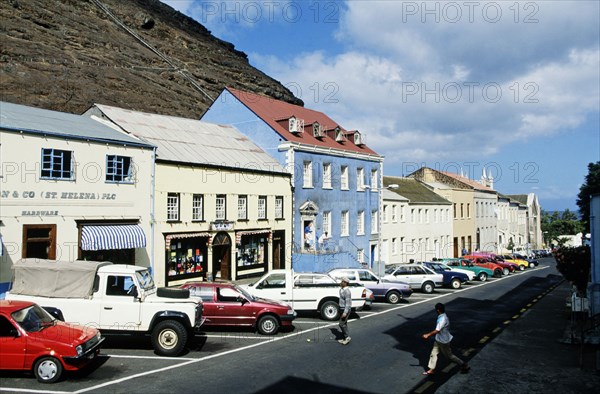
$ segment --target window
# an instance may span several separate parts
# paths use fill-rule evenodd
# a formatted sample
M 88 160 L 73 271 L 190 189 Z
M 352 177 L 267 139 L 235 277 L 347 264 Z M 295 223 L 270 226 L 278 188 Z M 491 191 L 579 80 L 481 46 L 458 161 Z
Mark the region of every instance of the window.
M 180 196 L 179 193 L 168 193 L 167 198 L 167 221 L 179 221 Z
M 73 169 L 74 167 L 73 152 L 48 148 L 42 148 L 42 159 L 41 178 L 49 179 L 70 180 L 74 179 L 74 174 Z
M 332 188 L 331 178 L 332 176 L 331 168 L 331 164 L 329 163 L 324 163 L 323 166 L 323 188 Z
M 372 170 L 371 173 L 371 186 L 372 190 L 374 190 L 378 189 L 378 175 L 377 177 L 378 171 L 376 170 Z
M 346 166 L 341 166 L 341 189 L 344 190 L 349 190 L 349 184 L 348 171 L 348 167 Z
M 204 220 L 203 207 L 204 196 L 201 194 L 194 194 L 192 200 L 192 220 L 195 221 L 200 221 Z
M 123 183 L 133 183 L 133 171 L 132 161 L 131 157 L 120 156 L 116 155 L 106 155 L 106 182 Z
M 425 219 L 425 223 L 430 223 L 430 213 L 429 209 L 425 209 L 424 211 Z
M 226 196 L 224 195 L 217 195 L 216 198 L 216 207 L 215 216 L 216 220 L 226 220 Z
M 464 218 L 464 203 L 461 203 L 460 206 L 460 217 L 463 218 Z
M 392 214 L 391 219 L 392 223 L 396 223 L 397 221 L 397 205 L 392 205 L 391 216 Z
M 365 187 L 364 180 L 364 171 L 362 168 L 358 168 L 357 171 L 357 190 L 364 190 L 364 185 Z
M 135 294 L 130 290 L 136 287 L 132 277 L 128 276 L 118 276 L 108 275 L 107 280 L 106 295 L 113 296 L 129 296 L 131 297 Z
M 349 212 L 347 211 L 342 211 L 341 216 L 341 224 L 340 229 L 342 237 L 343 236 L 348 236 L 349 222 Z
M 411 223 L 416 223 L 416 213 L 414 208 L 412 209 L 411 210 Z
M 364 250 L 362 249 L 358 249 L 357 254 L 357 258 L 358 262 L 363 263 L 365 259 L 364 252 Z
M 455 202 L 453 205 L 453 216 L 455 220 L 457 217 L 457 205 Z
M 378 212 L 376 211 L 372 211 L 371 214 L 371 234 L 377 234 L 378 232 Z
M 238 220 L 247 220 L 247 196 L 245 195 L 242 195 L 238 196 Z
M 312 174 L 312 162 L 308 161 L 305 161 L 303 165 L 303 187 L 306 188 L 311 188 L 313 187 Z
M 470 203 L 467 203 L 466 206 L 466 214 L 469 219 L 470 217 Z
M 258 219 L 267 219 L 267 197 L 265 196 L 259 196 L 258 201 Z
M 23 245 L 22 258 L 31 258 L 54 259 L 56 258 L 56 224 L 44 225 L 31 225 L 23 225 Z
M 400 207 L 400 220 L 401 222 L 405 222 L 405 207 L 406 206 L 402 205 Z
M 382 221 L 383 223 L 387 223 L 388 221 L 387 216 L 388 218 L 388 205 L 384 205 L 383 208 L 382 217 Z
M 359 211 L 357 217 L 357 235 L 364 235 L 364 211 Z
M 276 196 L 275 201 L 275 218 L 278 219 L 283 219 L 284 217 L 284 209 L 283 205 L 284 203 L 283 196 Z
M 323 232 L 329 234 L 327 235 L 331 235 L 331 213 L 330 211 L 327 211 L 323 212 Z
M 391 251 L 393 255 L 396 255 L 397 253 L 397 238 L 392 238 L 391 243 Z

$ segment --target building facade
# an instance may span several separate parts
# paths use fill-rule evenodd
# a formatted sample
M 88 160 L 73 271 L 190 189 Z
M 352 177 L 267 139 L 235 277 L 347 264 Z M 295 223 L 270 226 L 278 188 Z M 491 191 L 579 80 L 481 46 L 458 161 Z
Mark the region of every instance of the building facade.
M 263 96 L 228 88 L 224 90 L 202 117 L 204 121 L 234 125 L 245 135 L 274 157 L 291 174 L 294 191 L 292 254 L 292 267 L 298 271 L 326 271 L 331 268 L 360 265 L 373 266 L 379 259 L 380 194 L 383 158 L 366 145 L 364 135 L 358 131 L 348 131 L 323 113 Z
M 46 110 L 3 102 L 0 124 L 1 189 L 0 194 L 0 232 L 3 242 L 0 260 L 0 293 L 5 292 L 12 277 L 11 267 L 16 260 L 29 257 L 62 260 L 101 260 L 151 267 L 152 263 L 148 249 L 151 245 L 152 175 L 155 149 L 152 145 L 83 116 Z
M 431 188 L 416 179 L 399 177 L 384 176 L 383 181 L 385 190 L 383 196 L 382 229 L 382 253 L 383 259 L 387 264 L 408 263 L 412 260 L 417 261 L 430 261 L 434 258 L 452 257 L 453 253 L 452 239 L 453 235 L 453 228 L 452 203 L 434 192 Z
M 279 163 L 233 127 L 218 125 L 191 119 L 145 113 L 97 104 L 85 114 L 103 122 L 111 122 L 126 132 L 157 147 L 154 180 L 153 234 L 154 238 L 154 277 L 159 286 L 178 284 L 188 280 L 216 277 L 235 280 L 246 277 L 258 276 L 271 269 L 289 267 L 291 263 L 292 203 L 291 176 Z

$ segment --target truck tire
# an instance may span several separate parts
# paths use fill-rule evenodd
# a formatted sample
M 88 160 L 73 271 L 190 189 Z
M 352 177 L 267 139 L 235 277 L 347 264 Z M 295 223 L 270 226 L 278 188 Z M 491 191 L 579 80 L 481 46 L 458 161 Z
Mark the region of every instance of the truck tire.
M 47 356 L 49 357 L 43 357 L 37 360 L 34 366 L 33 371 L 37 379 L 41 383 L 53 383 L 59 380 L 62 374 L 63 370 L 63 366 L 59 360 L 54 357 Z
M 340 316 L 339 304 L 337 302 L 329 300 L 331 301 L 326 301 L 321 305 L 320 310 L 321 317 L 325 320 L 331 321 L 338 320 Z
M 156 325 L 152 331 L 151 339 L 152 345 L 157 354 L 162 356 L 173 357 L 179 356 L 184 350 L 188 340 L 188 332 L 182 323 L 174 320 L 163 320 Z
M 264 315 L 259 318 L 257 325 L 257 329 L 260 334 L 265 335 L 272 335 L 276 334 L 279 328 L 279 323 L 276 317 L 269 315 Z
M 157 293 L 156 293 L 158 297 L 177 299 L 185 299 L 189 298 L 190 294 L 190 293 L 189 289 L 174 288 L 170 288 L 162 287 L 161 288 L 157 288 Z

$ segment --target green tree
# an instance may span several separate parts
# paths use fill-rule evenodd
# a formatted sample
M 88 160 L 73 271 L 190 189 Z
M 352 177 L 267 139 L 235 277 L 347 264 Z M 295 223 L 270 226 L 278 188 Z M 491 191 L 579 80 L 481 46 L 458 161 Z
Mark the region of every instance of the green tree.
M 583 228 L 587 234 L 590 232 L 590 225 L 589 221 L 590 213 L 590 197 L 594 194 L 600 193 L 600 161 L 588 164 L 588 174 L 586 175 L 584 183 L 581 185 L 577 200 L 577 203 L 583 224 Z
M 544 242 L 559 244 L 559 237 L 566 235 L 574 235 L 583 231 L 583 226 L 580 220 L 578 220 L 576 214 L 568 210 L 566 210 L 561 212 L 555 211 L 551 213 L 547 211 L 542 211 L 541 229 L 544 234 Z

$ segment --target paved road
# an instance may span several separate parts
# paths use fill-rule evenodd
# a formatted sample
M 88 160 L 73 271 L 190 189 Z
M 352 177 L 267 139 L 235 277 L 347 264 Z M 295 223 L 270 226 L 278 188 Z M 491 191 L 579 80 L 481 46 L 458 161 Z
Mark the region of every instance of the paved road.
M 459 290 L 441 289 L 430 295 L 416 293 L 405 303 L 394 305 L 377 303 L 369 310 L 354 314 L 350 326 L 353 342 L 345 347 L 337 342 L 337 323 L 324 322 L 314 315 L 303 315 L 294 322 L 295 329 L 272 337 L 264 337 L 247 330 L 210 330 L 198 336 L 188 354 L 178 358 L 156 357 L 145 339 L 133 341 L 129 338 L 111 338 L 103 349 L 102 363 L 80 373 L 70 375 L 68 379 L 52 385 L 40 385 L 33 377 L 17 373 L 1 372 L 0 387 L 3 391 L 54 392 L 143 393 L 188 392 L 221 393 L 318 392 L 353 392 L 386 393 L 432 392 L 451 376 L 454 367 L 441 360 L 438 369 L 447 372 L 432 384 L 420 374 L 425 368 L 432 342 L 423 341 L 419 335 L 432 329 L 436 318 L 433 306 L 437 301 L 446 303 L 455 337 L 454 346 L 456 353 L 470 359 L 502 330 L 503 325 L 538 295 L 558 282 L 553 260 L 542 261 L 541 267 L 483 283 L 475 282 Z

